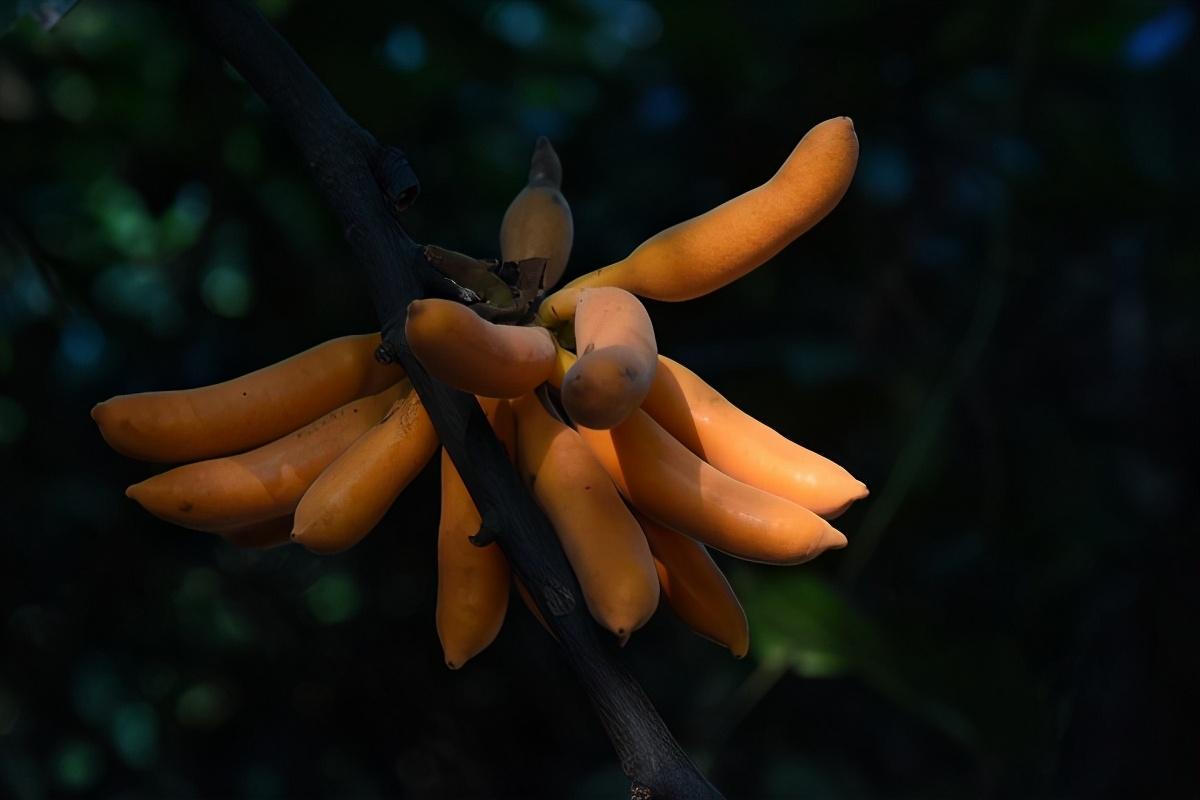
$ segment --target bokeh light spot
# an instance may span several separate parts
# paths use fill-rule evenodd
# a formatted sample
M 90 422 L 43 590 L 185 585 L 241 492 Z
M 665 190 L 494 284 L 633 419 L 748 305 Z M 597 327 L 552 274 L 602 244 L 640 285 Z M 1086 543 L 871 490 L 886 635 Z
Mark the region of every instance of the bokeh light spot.
M 348 575 L 339 573 L 323 576 L 306 592 L 306 598 L 310 611 L 319 622 L 326 624 L 335 624 L 347 621 L 356 615 L 361 607 L 361 595 L 358 587 L 353 578 Z
M 106 269 L 96 277 L 93 287 L 93 297 L 100 306 L 130 318 L 140 320 L 159 333 L 164 332 L 181 323 L 183 314 L 176 296 L 176 290 L 165 271 L 154 265 L 116 264 Z
M 83 56 L 88 59 L 96 59 L 105 55 L 121 42 L 114 10 L 102 4 L 79 3 L 72 7 L 69 23 L 56 30 Z
M 385 41 L 383 51 L 385 61 L 392 68 L 401 72 L 415 72 L 422 68 L 426 62 L 427 50 L 424 37 L 419 30 L 411 26 L 397 26 L 391 30 Z
M 661 130 L 671 128 L 680 123 L 686 113 L 688 105 L 687 98 L 678 87 L 667 84 L 660 84 L 649 88 L 644 92 L 638 104 L 637 114 L 642 126 L 652 130 Z
M 72 700 L 75 711 L 81 718 L 93 724 L 103 724 L 118 706 L 121 692 L 120 683 L 113 665 L 108 659 L 101 656 L 93 655 L 82 660 L 75 672 L 71 686 Z
M 149 259 L 155 255 L 157 248 L 156 224 L 146 208 L 143 198 L 136 189 L 124 182 L 111 177 L 96 180 L 89 189 L 87 197 L 88 206 L 92 214 L 98 221 L 110 244 L 126 256 L 141 259 Z
M 1195 11 L 1184 3 L 1171 6 L 1142 24 L 1131 33 L 1125 43 L 1125 60 L 1130 66 L 1141 69 L 1151 68 L 1163 62 L 1180 49 L 1190 37 L 1194 25 Z
M 50 80 L 47 90 L 47 95 L 51 105 L 57 113 L 69 121 L 77 123 L 85 121 L 92 113 L 96 106 L 96 96 L 91 82 L 84 74 L 72 71 L 56 73 Z
M 602 3 L 592 3 L 601 8 L 606 20 L 607 33 L 618 42 L 631 49 L 641 49 L 651 46 L 660 38 L 663 28 L 662 19 L 656 10 L 649 4 L 641 0 L 609 0 Z
M 910 193 L 912 181 L 912 172 L 907 155 L 900 148 L 893 145 L 880 142 L 873 148 L 865 150 L 862 154 L 856 180 L 861 190 L 875 203 L 886 206 L 895 205 L 903 201 Z
M 59 342 L 60 353 L 68 366 L 85 369 L 96 365 L 103 356 L 106 346 L 106 337 L 98 325 L 90 319 L 79 317 L 71 320 L 64 325 Z
M 219 594 L 220 590 L 220 580 L 218 574 L 210 569 L 199 567 L 188 570 L 178 583 L 175 594 L 175 600 L 179 605 L 187 606 L 202 603 Z
M 54 776 L 58 785 L 67 790 L 75 792 L 87 790 L 97 782 L 103 769 L 103 761 L 101 751 L 92 743 L 81 741 L 73 741 L 65 744 L 60 748 L 54 760 Z
M 485 20 L 489 29 L 507 43 L 517 48 L 526 49 L 537 45 L 545 35 L 546 21 L 544 12 L 538 4 L 524 0 L 513 0 L 494 5 L 489 11 Z
M 213 621 L 218 641 L 228 644 L 244 644 L 253 640 L 253 631 L 250 624 L 244 616 L 227 603 L 220 602 L 213 611 Z
M 203 183 L 192 181 L 181 186 L 172 204 L 163 215 L 160 224 L 161 246 L 164 251 L 170 253 L 178 253 L 194 244 L 208 219 L 211 205 L 208 189 Z
M 115 747 L 125 762 L 131 766 L 138 768 L 145 768 L 153 762 L 157 751 L 158 723 L 154 710 L 147 703 L 130 703 L 119 708 L 113 718 L 110 733 Z
M 36 93 L 29 81 L 11 65 L 0 63 L 0 120 L 12 122 L 22 122 L 32 118 L 37 108 Z
M 192 685 L 180 695 L 176 705 L 176 718 L 182 726 L 196 728 L 214 728 L 230 717 L 232 704 L 229 695 L 222 686 L 209 682 Z
M 585 34 L 583 41 L 584 49 L 595 66 L 607 70 L 615 68 L 620 64 L 626 53 L 626 48 L 602 30 L 593 30 Z
M 26 320 L 35 319 L 46 316 L 54 306 L 54 300 L 47 287 L 44 279 L 31 261 L 21 255 L 16 265 L 16 274 L 5 275 L 6 281 L 4 291 L 0 293 L 0 318 L 5 328 L 10 330 Z
M 204 303 L 210 310 L 219 315 L 230 318 L 239 318 L 247 315 L 253 304 L 255 289 L 253 279 L 241 266 L 229 263 L 217 263 L 206 272 L 201 282 L 201 292 Z

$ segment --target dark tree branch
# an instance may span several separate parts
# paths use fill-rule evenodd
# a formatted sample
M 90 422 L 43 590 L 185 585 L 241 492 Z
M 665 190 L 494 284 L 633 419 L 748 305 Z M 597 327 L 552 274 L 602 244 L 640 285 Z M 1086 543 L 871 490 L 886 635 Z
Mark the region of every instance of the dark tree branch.
M 328 90 L 262 16 L 242 0 L 186 0 L 182 4 L 200 36 L 235 67 L 275 113 L 293 139 L 327 203 L 341 223 L 352 252 L 367 273 L 371 293 L 387 344 L 406 370 L 475 503 L 521 580 L 530 590 L 592 701 L 636 792 L 656 798 L 720 798 L 680 748 L 634 678 L 618 663 L 615 643 L 603 640 L 587 611 L 578 584 L 550 524 L 520 479 L 474 398 L 433 380 L 411 354 L 404 337 L 404 314 L 409 303 L 423 295 L 422 271 L 430 269 L 419 247 L 397 223 L 396 213 L 415 198 L 418 183 L 402 151 L 384 146 L 348 116 Z

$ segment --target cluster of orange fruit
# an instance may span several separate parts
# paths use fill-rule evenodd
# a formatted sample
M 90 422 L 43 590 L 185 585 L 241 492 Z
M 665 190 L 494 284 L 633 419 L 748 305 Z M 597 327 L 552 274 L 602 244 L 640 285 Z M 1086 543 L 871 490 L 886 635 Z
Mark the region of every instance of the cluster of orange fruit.
M 845 193 L 856 166 L 858 146 L 853 124 L 844 116 L 819 124 L 803 138 L 771 180 L 707 212 L 655 235 L 622 260 L 584 275 L 547 296 L 564 272 L 574 230 L 553 150 L 539 142 L 529 180 L 505 213 L 500 236 L 502 264 L 539 263 L 538 305 L 516 324 L 497 323 L 523 293 L 502 280 L 498 262 L 477 271 L 458 262 L 452 275 L 478 303 L 426 298 L 410 304 L 405 329 L 411 351 L 432 376 L 475 397 L 557 532 L 594 619 L 623 642 L 653 615 L 662 595 L 686 624 L 740 656 L 748 649 L 748 625 L 740 603 L 706 547 L 751 561 L 797 564 L 848 542 L 828 521 L 867 494 L 866 486 L 837 464 L 789 440 L 735 407 L 686 367 L 658 353 L 652 322 L 637 296 L 673 302 L 709 293 L 756 268 L 828 214 Z M 217 533 L 238 545 L 263 547 L 295 541 L 320 554 L 339 552 L 362 540 L 440 447 L 434 426 L 402 369 L 377 359 L 378 333 L 339 338 L 247 375 L 209 387 L 114 397 L 91 412 L 108 444 L 125 455 L 150 461 L 184 464 L 129 487 L 127 494 L 156 516 L 184 527 Z M 481 519 L 451 460 L 442 450 L 437 625 L 447 664 L 456 669 L 495 639 L 506 613 L 512 580 L 505 556 L 495 544 L 476 546 L 470 539 Z

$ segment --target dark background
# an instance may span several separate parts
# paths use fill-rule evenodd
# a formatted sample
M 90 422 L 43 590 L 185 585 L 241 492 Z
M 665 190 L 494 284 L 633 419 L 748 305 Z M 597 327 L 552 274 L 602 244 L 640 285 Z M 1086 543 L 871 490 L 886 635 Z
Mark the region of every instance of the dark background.
M 756 417 L 848 466 L 874 493 L 839 522 L 852 545 L 797 569 L 750 566 L 721 558 L 751 617 L 752 652 L 743 662 L 687 632 L 665 608 L 627 647 L 626 658 L 688 750 L 731 798 L 1198 796 L 1196 428 L 1200 226 L 1196 225 L 1198 59 L 1195 6 L 1184 2 L 752 3 L 619 0 L 343 4 L 275 0 L 259 3 L 356 118 L 409 153 L 425 188 L 406 225 L 416 238 L 490 257 L 502 211 L 521 185 L 534 136 L 547 133 L 561 152 L 578 234 L 568 277 L 619 258 L 647 236 L 765 180 L 812 124 L 841 113 L 854 117 L 863 155 L 851 192 L 827 220 L 760 271 L 713 295 L 684 305 L 650 304 L 662 351 L 683 360 Z M 151 519 L 121 494 L 152 469 L 108 451 L 87 416 L 92 403 L 117 393 L 213 383 L 374 323 L 363 279 L 282 132 L 238 77 L 190 38 L 169 3 L 85 0 L 49 35 L 24 19 L 0 41 L 0 436 L 4 517 L 0 563 L 0 797 L 621 797 L 628 788 L 594 716 L 548 638 L 516 603 L 496 644 L 457 674 L 444 669 L 433 623 L 437 474 L 427 469 L 371 538 L 347 554 L 323 559 L 294 548 L 249 554 Z

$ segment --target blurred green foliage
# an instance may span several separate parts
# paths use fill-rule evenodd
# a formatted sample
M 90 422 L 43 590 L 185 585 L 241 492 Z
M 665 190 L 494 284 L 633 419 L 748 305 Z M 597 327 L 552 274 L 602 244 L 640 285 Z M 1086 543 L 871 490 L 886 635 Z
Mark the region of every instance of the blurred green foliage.
M 731 798 L 1197 796 L 1196 424 L 1200 231 L 1194 223 L 1199 68 L 1195 7 L 1183 2 L 749 3 L 588 0 L 335 5 L 274 0 L 259 3 L 352 113 L 381 137 L 406 147 L 425 189 L 406 221 L 415 238 L 491 257 L 501 211 L 521 185 L 534 136 L 549 134 L 562 156 L 578 232 L 570 275 L 616 260 L 647 236 L 764 180 L 812 123 L 850 113 L 863 143 L 859 173 L 840 209 L 770 265 L 716 295 L 682 305 L 651 304 L 662 351 L 683 360 L 745 409 L 866 479 L 874 494 L 839 521 L 852 546 L 796 569 L 725 563 L 752 621 L 752 654 L 741 663 L 687 632 L 665 607 L 624 653 L 673 728 Z M 0 445 L 6 518 L 0 576 L 0 795 L 7 797 L 619 797 L 627 788 L 591 710 L 548 639 L 516 602 L 497 644 L 458 673 L 445 670 L 433 624 L 437 476 L 427 471 L 364 544 L 332 560 L 286 549 L 248 554 L 148 518 L 121 491 L 153 469 L 108 452 L 87 417 L 91 404 L 115 393 L 205 384 L 250 370 L 331 337 L 374 327 L 362 279 L 284 135 L 240 78 L 191 39 L 170 5 L 137 0 L 84 0 L 49 33 L 25 16 L 0 41 Z

